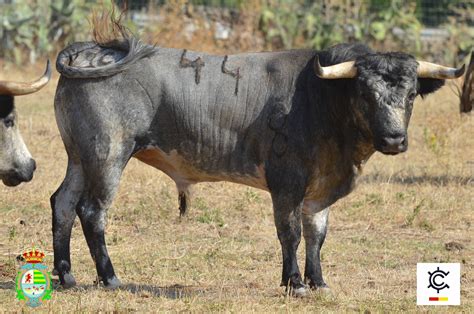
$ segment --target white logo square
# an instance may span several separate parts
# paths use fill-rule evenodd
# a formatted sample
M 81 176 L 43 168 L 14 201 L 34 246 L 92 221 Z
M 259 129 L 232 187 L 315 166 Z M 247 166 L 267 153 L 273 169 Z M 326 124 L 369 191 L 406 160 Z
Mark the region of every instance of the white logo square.
M 417 263 L 417 305 L 460 305 L 460 263 Z

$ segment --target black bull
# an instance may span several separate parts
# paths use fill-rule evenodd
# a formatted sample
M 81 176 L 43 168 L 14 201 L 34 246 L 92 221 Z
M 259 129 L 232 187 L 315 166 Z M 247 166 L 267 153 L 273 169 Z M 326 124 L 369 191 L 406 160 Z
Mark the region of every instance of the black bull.
M 441 87 L 446 79 L 461 75 L 463 71 L 417 61 L 411 56 L 401 53 L 375 53 L 363 45 L 339 45 L 325 51 L 301 50 L 221 56 L 146 46 L 131 38 L 115 46 L 101 47 L 93 43 L 74 44 L 60 53 L 56 64 L 61 75 L 55 99 L 56 119 L 69 157 L 66 177 L 51 199 L 53 211 L 54 265 L 62 285 L 67 287 L 76 284 L 71 272 L 70 251 L 70 237 L 74 219 L 78 215 L 98 273 L 106 287 L 117 287 L 119 283 L 107 252 L 104 236 L 106 210 L 113 200 L 123 170 L 130 158 L 134 157 L 163 171 L 176 182 L 179 191 L 180 209 L 185 212 L 189 185 L 205 181 L 229 181 L 244 184 L 271 192 L 277 233 L 282 247 L 283 262 L 282 285 L 287 286 L 297 295 L 305 295 L 307 284 L 312 288 L 326 287 L 321 271 L 320 252 L 326 233 L 329 206 L 352 190 L 360 168 L 376 150 L 390 155 L 405 151 L 408 145 L 407 128 L 415 96 L 431 93 Z M 303 280 L 297 264 L 296 252 L 301 238 L 301 225 L 306 244 L 306 266 Z

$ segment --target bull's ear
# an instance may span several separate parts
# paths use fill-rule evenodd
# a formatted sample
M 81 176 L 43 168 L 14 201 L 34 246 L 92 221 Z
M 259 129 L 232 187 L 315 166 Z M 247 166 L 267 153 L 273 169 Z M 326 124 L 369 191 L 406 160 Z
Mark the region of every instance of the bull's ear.
M 14 105 L 14 97 L 10 95 L 0 95 L 0 119 L 2 119 L 6 117 L 13 111 Z
M 418 94 L 422 97 L 434 92 L 441 88 L 444 84 L 445 80 L 441 79 L 425 78 L 418 78 Z

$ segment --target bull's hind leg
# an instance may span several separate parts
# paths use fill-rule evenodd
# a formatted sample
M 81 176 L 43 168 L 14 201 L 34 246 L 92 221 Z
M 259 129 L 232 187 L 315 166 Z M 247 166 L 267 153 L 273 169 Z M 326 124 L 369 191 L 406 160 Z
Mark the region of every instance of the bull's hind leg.
M 65 179 L 56 192 L 52 195 L 50 199 L 53 215 L 53 230 L 54 264 L 53 274 L 58 275 L 62 286 L 66 288 L 74 286 L 76 283 L 74 278 L 71 273 L 70 248 L 70 242 L 71 232 L 76 215 L 75 209 L 83 190 L 83 185 L 84 181 L 82 169 L 80 164 L 76 164 L 69 160 Z
M 83 231 L 100 280 L 108 288 L 115 288 L 120 285 L 120 281 L 116 276 L 109 256 L 107 251 L 105 239 L 106 212 L 112 202 L 117 190 L 123 170 L 131 155 L 133 149 L 133 145 L 127 145 L 120 143 L 108 143 L 107 155 L 98 156 L 93 153 L 83 154 L 82 165 L 84 170 L 85 186 L 84 191 L 78 203 L 76 210 L 81 222 Z M 119 149 L 115 152 L 111 151 L 114 147 Z
M 311 212 L 312 211 L 306 207 L 307 203 L 305 203 L 302 216 L 303 232 L 305 240 L 306 248 L 305 282 L 312 288 L 328 288 L 323 279 L 321 266 L 320 251 L 326 237 L 329 208 L 323 210 L 315 213 Z

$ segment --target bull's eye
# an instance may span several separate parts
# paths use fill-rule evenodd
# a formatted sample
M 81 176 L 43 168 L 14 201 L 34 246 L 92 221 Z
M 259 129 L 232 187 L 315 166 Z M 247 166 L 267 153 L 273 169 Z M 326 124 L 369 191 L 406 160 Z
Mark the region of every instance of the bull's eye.
M 416 96 L 416 93 L 413 92 L 409 94 L 407 98 L 409 102 L 413 102 Z
M 10 128 L 14 126 L 14 120 L 12 119 L 4 119 L 4 125 L 8 128 Z

